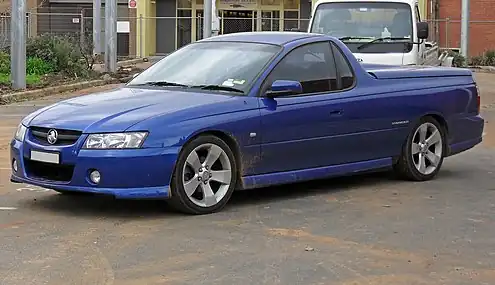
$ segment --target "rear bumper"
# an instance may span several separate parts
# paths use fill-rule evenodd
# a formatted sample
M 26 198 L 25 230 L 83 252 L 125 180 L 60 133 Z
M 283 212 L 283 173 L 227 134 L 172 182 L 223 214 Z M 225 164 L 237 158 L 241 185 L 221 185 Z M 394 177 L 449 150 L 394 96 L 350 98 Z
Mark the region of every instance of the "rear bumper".
M 454 131 L 455 138 L 454 142 L 449 145 L 448 156 L 454 155 L 470 149 L 482 142 L 482 138 L 483 134 L 485 121 L 480 115 L 476 115 L 478 116 L 467 117 L 457 121 L 454 126 L 452 131 Z
M 449 146 L 449 151 L 447 156 L 451 156 L 462 152 L 470 149 L 482 142 L 482 137 L 480 137 L 475 139 L 466 141 Z

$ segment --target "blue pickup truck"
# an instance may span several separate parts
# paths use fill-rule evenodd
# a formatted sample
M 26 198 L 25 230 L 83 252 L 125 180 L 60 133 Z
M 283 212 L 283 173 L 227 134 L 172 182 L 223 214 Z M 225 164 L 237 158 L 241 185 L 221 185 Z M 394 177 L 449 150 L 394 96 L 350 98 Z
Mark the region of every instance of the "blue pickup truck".
M 205 39 L 188 45 L 169 55 L 118 89 L 69 99 L 38 110 L 23 119 L 11 143 L 12 181 L 36 185 L 66 194 L 86 192 L 112 195 L 118 198 L 149 198 L 168 199 L 171 205 L 184 213 L 205 214 L 223 209 L 235 189 L 246 189 L 311 180 L 372 170 L 389 169 L 408 180 L 423 181 L 435 178 L 445 158 L 471 148 L 481 143 L 484 121 L 480 116 L 480 96 L 473 74 L 467 69 L 444 67 L 391 66 L 359 63 L 344 43 L 328 35 L 293 32 L 254 32 L 224 35 Z

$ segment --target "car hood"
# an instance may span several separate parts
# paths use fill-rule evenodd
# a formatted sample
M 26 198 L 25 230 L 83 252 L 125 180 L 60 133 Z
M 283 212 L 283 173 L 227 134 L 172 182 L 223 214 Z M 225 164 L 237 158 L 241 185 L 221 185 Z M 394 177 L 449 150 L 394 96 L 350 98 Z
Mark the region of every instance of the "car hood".
M 353 54 L 356 58 L 358 62 L 366 64 L 376 64 L 399 65 L 403 65 L 404 63 L 404 53 L 389 53 L 385 54 L 381 53 L 376 54 L 370 53 L 353 53 Z
M 38 126 L 43 127 L 76 130 L 87 132 L 113 132 L 124 131 L 130 127 L 142 121 L 155 116 L 172 113 L 186 109 L 193 109 L 199 106 L 207 106 L 231 100 L 240 96 L 232 96 L 208 93 L 200 93 L 167 89 L 152 89 L 123 87 L 115 90 L 78 97 L 60 102 L 42 109 L 28 116 L 23 122 L 28 126 Z M 214 115 L 215 110 L 220 113 L 222 108 L 205 108 L 204 112 L 199 111 L 187 113 L 198 117 L 208 115 Z

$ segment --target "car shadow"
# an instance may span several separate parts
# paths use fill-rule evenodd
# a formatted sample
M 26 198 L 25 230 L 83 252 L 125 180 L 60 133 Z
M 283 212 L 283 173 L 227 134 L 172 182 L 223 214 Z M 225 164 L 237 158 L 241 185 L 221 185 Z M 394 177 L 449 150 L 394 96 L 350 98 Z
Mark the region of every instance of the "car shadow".
M 50 191 L 39 197 L 22 201 L 23 206 L 35 211 L 51 212 L 62 214 L 66 216 L 95 217 L 134 219 L 147 219 L 159 217 L 184 217 L 185 215 L 177 212 L 167 205 L 167 201 L 159 200 L 119 200 L 109 196 L 97 195 L 64 195 Z M 398 182 L 390 172 L 376 172 L 370 173 L 304 182 L 234 192 L 233 196 L 223 211 L 234 211 L 255 205 L 264 205 L 312 196 L 326 195 L 364 186 L 385 185 Z
M 283 185 L 260 188 L 235 192 L 228 204 L 229 207 L 236 207 L 249 206 L 255 204 L 265 204 L 313 196 L 322 196 L 346 191 L 364 186 L 371 187 L 378 185 L 383 185 L 400 182 L 400 180 L 397 180 L 391 172 L 373 172 L 372 173 L 358 174 L 311 181 L 307 182 L 301 182 Z

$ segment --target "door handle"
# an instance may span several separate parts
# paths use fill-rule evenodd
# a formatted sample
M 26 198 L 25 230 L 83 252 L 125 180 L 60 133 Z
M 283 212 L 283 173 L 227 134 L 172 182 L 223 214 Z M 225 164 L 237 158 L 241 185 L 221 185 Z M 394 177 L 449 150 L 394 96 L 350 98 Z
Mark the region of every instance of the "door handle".
M 341 116 L 343 114 L 343 110 L 333 110 L 330 112 L 330 116 Z

